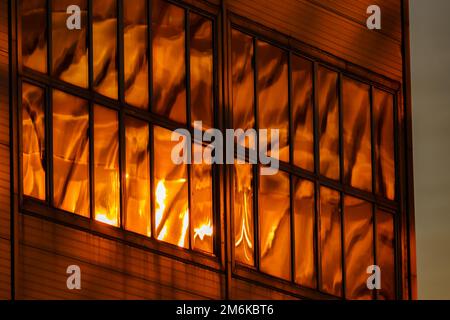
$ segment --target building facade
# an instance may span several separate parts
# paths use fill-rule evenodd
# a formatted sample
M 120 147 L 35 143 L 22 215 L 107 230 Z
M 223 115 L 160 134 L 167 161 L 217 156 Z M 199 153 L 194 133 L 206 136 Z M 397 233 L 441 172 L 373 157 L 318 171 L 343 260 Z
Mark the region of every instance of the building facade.
M 366 25 L 370 0 L 280 0 L 195 0 L 177 1 L 155 0 L 0 0 L 0 259 L 0 299 L 416 299 L 416 286 L 409 52 L 408 1 L 381 0 L 376 3 L 381 9 L 381 30 L 369 30 Z M 261 166 L 239 158 L 235 164 L 173 164 L 171 133 L 180 127 L 194 132 L 193 121 L 202 121 L 204 129 L 280 129 L 279 154 L 272 154 L 273 146 L 266 153 L 280 160 L 280 170 L 273 176 L 260 175 Z M 381 290 L 367 289 L 368 267 L 375 265 L 381 268 Z M 81 268 L 81 289 L 70 290 L 67 285 L 69 265 Z M 194 140 L 193 152 L 207 153 L 208 146 Z M 69 17 L 79 9 L 80 29 Z

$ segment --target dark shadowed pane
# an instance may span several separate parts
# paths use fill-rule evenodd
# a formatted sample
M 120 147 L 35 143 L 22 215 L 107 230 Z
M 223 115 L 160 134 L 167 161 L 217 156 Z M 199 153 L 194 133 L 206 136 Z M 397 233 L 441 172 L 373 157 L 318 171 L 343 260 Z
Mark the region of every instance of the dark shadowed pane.
M 117 63 L 116 59 L 117 53 L 117 5 L 116 0 L 93 0 L 93 55 L 94 89 L 99 93 L 113 99 L 117 99 L 118 95 L 118 86 Z
M 339 116 L 338 81 L 338 74 L 323 67 L 318 67 L 318 94 L 319 116 L 320 155 L 320 173 L 325 176 L 331 179 L 338 180 L 339 178 L 340 163 L 339 156 Z
M 88 60 L 87 35 L 87 0 L 60 0 L 56 1 L 52 1 L 52 70 L 53 76 L 70 83 L 84 88 L 88 88 Z M 68 29 L 67 24 L 69 15 L 66 11 L 71 5 L 75 5 L 79 7 L 81 11 L 81 29 Z
M 260 267 L 261 271 L 274 276 L 289 280 L 291 279 L 291 258 L 290 205 L 290 186 L 289 175 L 280 171 L 274 175 L 260 175 L 259 198 L 259 218 L 260 246 Z
M 171 160 L 171 154 L 173 147 L 178 143 L 171 141 L 172 131 L 159 127 L 154 127 L 154 149 L 157 153 L 154 159 L 155 212 L 155 237 L 159 240 L 167 242 L 185 248 L 189 248 L 189 214 L 188 187 L 188 176 L 186 164 L 174 164 Z
M 23 189 L 24 195 L 45 201 L 46 181 L 45 149 L 46 151 L 45 138 L 45 93 L 43 89 L 23 82 L 22 87 L 22 165 Z
M 376 193 L 391 200 L 395 200 L 395 178 L 394 135 L 394 106 L 393 95 L 377 89 L 374 89 L 373 96 L 373 110 L 375 139 L 375 162 L 377 175 L 376 178 Z
M 280 49 L 265 42 L 257 41 L 257 58 L 256 65 L 258 77 L 258 99 L 259 129 L 274 129 L 279 130 L 279 141 L 271 141 L 270 130 L 266 141 L 264 135 L 260 136 L 261 141 L 258 143 L 267 144 L 268 155 L 278 158 L 283 161 L 289 162 L 289 147 L 288 143 L 289 133 L 288 87 L 288 74 L 287 53 Z M 279 155 L 278 157 L 270 150 L 279 149 Z
M 24 66 L 43 73 L 47 73 L 47 21 L 46 0 L 22 0 L 20 6 L 21 4 L 22 50 L 22 60 Z
M 193 164 L 191 167 L 191 195 L 192 215 L 191 219 L 192 225 L 191 230 L 192 248 L 196 250 L 204 251 L 209 253 L 213 253 L 213 236 L 214 232 L 213 217 L 213 210 L 212 193 L 213 189 L 212 184 L 212 166 L 203 162 L 202 164 Z M 206 149 L 197 144 L 193 151 L 203 153 Z
M 124 37 L 124 74 L 125 78 L 124 82 L 125 98 L 126 103 L 139 108 L 147 109 L 149 104 L 148 67 L 148 37 L 147 0 L 137 0 L 129 1 L 123 1 Z
M 159 114 L 181 123 L 186 123 L 186 90 L 185 77 L 186 73 L 185 58 L 185 11 L 181 8 L 160 0 L 154 0 L 152 10 L 152 38 L 153 61 L 153 88 L 154 100 L 153 111 Z
M 371 140 L 371 124 L 370 111 L 369 86 L 347 78 L 343 78 L 343 103 L 342 110 L 343 114 L 344 148 L 344 182 L 354 187 L 368 191 L 372 191 Z
M 253 38 L 233 29 L 232 32 L 232 92 L 233 114 L 233 127 L 236 129 L 240 128 L 244 130 L 254 127 L 254 90 L 253 47 Z
M 151 236 L 150 201 L 151 197 L 150 188 L 150 181 L 149 124 L 130 117 L 125 117 L 126 167 L 126 173 L 125 178 L 126 182 L 124 190 L 125 208 L 125 229 L 147 236 Z
M 293 54 L 292 59 L 292 117 L 294 134 L 293 141 L 293 156 L 295 165 L 310 171 L 314 171 L 314 140 L 313 117 L 313 84 L 312 63 Z
M 345 266 L 346 284 L 346 298 L 351 299 L 372 299 L 373 295 L 373 291 L 368 289 L 366 281 L 369 276 L 366 272 L 367 268 L 374 264 L 373 249 L 373 224 L 372 205 L 365 201 L 349 196 L 345 196 L 344 201 L 344 228 L 345 232 L 344 237 Z
M 53 169 L 54 191 L 54 206 L 63 210 L 81 215 L 86 217 L 90 216 L 89 162 L 89 109 L 87 101 L 70 95 L 60 91 L 53 90 Z
M 381 288 L 378 292 L 378 298 L 383 300 L 387 299 L 391 300 L 396 298 L 395 270 L 394 257 L 395 259 L 394 242 L 394 219 L 392 214 L 379 210 L 377 211 L 376 222 L 377 234 L 376 238 L 377 244 L 377 264 L 380 268 L 381 274 Z
M 213 127 L 213 57 L 212 28 L 212 21 L 190 12 L 190 65 L 191 87 L 191 113 L 192 121 L 202 121 L 204 127 Z
M 293 178 L 295 196 L 294 201 L 294 223 L 295 245 L 295 283 L 312 288 L 316 288 L 316 281 L 314 241 L 315 213 L 315 198 L 314 183 L 310 181 L 297 178 Z
M 254 265 L 254 240 L 253 195 L 253 181 L 252 166 L 249 164 L 234 164 L 234 196 L 233 203 L 234 225 L 235 257 L 236 261 L 250 265 Z
M 323 187 L 320 187 L 320 215 L 319 219 L 320 229 L 320 249 L 321 259 L 320 264 L 322 281 L 321 288 L 324 292 L 338 296 L 342 296 L 342 258 L 341 235 L 340 193 L 337 191 Z
M 117 112 L 101 106 L 96 105 L 94 108 L 94 179 L 95 197 L 95 220 L 112 225 L 118 226 L 120 217 L 120 192 L 119 157 L 119 138 L 118 134 L 119 128 Z

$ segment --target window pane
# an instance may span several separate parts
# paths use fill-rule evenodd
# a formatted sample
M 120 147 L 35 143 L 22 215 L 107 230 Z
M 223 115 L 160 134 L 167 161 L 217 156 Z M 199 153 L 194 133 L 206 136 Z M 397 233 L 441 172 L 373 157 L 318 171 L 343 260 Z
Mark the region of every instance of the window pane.
M 95 206 L 95 219 L 111 225 L 118 226 L 120 217 L 120 186 L 119 169 L 118 116 L 117 112 L 97 105 L 94 108 L 94 170 Z
M 23 151 L 22 156 L 23 191 L 24 195 L 43 200 L 45 200 L 46 187 L 45 140 L 45 93 L 43 89 L 23 82 L 22 87 L 22 147 Z
M 294 203 L 294 218 L 295 250 L 295 282 L 304 286 L 315 288 L 316 286 L 315 252 L 314 247 L 315 209 L 315 198 L 314 183 L 309 181 L 296 178 L 294 178 L 294 190 L 295 194 Z
M 212 21 L 190 12 L 190 57 L 191 105 L 192 121 L 203 121 L 203 126 L 211 128 L 213 125 L 213 54 L 212 31 Z
M 130 117 L 125 117 L 126 169 L 126 184 L 124 189 L 125 209 L 125 229 L 141 234 L 151 236 L 150 201 L 151 196 L 150 187 L 150 170 L 149 137 L 149 124 Z
M 62 91 L 53 90 L 53 169 L 54 191 L 54 206 L 63 210 L 81 215 L 86 217 L 90 217 L 89 157 L 89 109 L 87 101 L 67 94 Z
M 268 274 L 288 280 L 291 280 L 291 264 L 290 209 L 290 188 L 289 175 L 280 171 L 275 175 L 260 175 L 259 202 L 259 221 L 260 243 L 260 270 Z
M 344 228 L 345 232 L 344 237 L 345 263 L 346 287 L 346 298 L 351 299 L 372 299 L 373 292 L 367 288 L 367 279 L 369 275 L 366 272 L 367 268 L 374 264 L 373 249 L 373 234 L 372 205 L 365 201 L 355 198 L 349 196 L 345 196 L 344 201 Z
M 46 0 L 22 0 L 21 5 L 22 43 L 22 58 L 24 66 L 43 73 L 47 73 L 47 31 Z
M 381 270 L 381 289 L 377 291 L 378 293 L 378 298 L 383 300 L 387 299 L 391 300 L 396 298 L 395 268 L 394 259 L 394 222 L 393 215 L 378 209 L 376 218 L 377 224 L 377 264 Z
M 234 164 L 234 195 L 233 204 L 234 222 L 235 244 L 235 257 L 236 261 L 250 265 L 254 265 L 254 234 L 253 189 L 253 182 L 252 165 L 248 164 Z
M 375 133 L 375 146 L 376 168 L 377 175 L 376 180 L 376 190 L 377 194 L 385 197 L 391 200 L 395 200 L 395 178 L 394 135 L 394 104 L 392 95 L 380 90 L 374 89 L 373 96 L 374 127 Z
M 113 99 L 117 99 L 118 95 L 117 72 L 117 5 L 116 0 L 93 0 L 93 61 L 94 83 L 94 89 L 99 93 Z
M 338 180 L 340 167 L 339 156 L 339 116 L 338 81 L 338 77 L 337 73 L 322 67 L 318 67 L 318 93 L 319 115 L 320 154 L 320 172 L 328 178 Z
M 202 164 L 193 164 L 192 166 L 191 184 L 192 224 L 191 233 L 192 245 L 192 249 L 204 251 L 209 253 L 213 253 L 213 234 L 214 230 L 213 225 L 213 210 L 212 193 L 213 189 L 212 184 L 212 166 L 204 163 Z M 194 153 L 199 152 L 204 153 L 205 149 L 197 144 L 194 148 Z
M 343 113 L 344 149 L 344 182 L 354 187 L 368 191 L 372 191 L 372 181 L 371 128 L 369 86 L 346 78 L 343 78 L 343 105 L 342 109 Z
M 241 129 L 246 130 L 254 127 L 254 81 L 253 58 L 253 39 L 250 37 L 236 30 L 232 30 L 232 80 L 233 126 L 236 129 L 240 128 Z
M 132 1 L 123 1 L 124 31 L 124 51 L 125 99 L 126 103 L 140 108 L 147 109 L 149 100 L 148 73 L 148 57 L 147 4 L 147 0 L 136 0 Z
M 178 143 L 171 141 L 172 131 L 158 127 L 154 127 L 154 149 L 157 153 L 154 159 L 155 193 L 155 235 L 157 239 L 185 248 L 189 248 L 189 223 L 188 180 L 187 165 L 183 164 L 177 165 L 171 161 L 171 154 L 173 147 Z
M 161 0 L 153 0 L 152 17 L 152 25 L 153 75 L 153 84 L 154 102 L 153 111 L 159 114 L 181 123 L 186 123 L 186 89 L 185 76 L 186 72 L 185 59 L 185 13 L 183 9 L 168 3 Z
M 88 88 L 88 52 L 86 36 L 87 30 L 87 0 L 60 0 L 52 2 L 52 71 L 54 76 L 62 80 L 84 88 Z M 80 7 L 81 11 L 81 30 L 74 29 L 70 31 L 67 27 L 67 20 L 69 16 L 66 11 L 70 5 L 76 5 Z
M 321 288 L 324 292 L 338 296 L 342 296 L 342 258 L 341 235 L 340 193 L 334 190 L 322 187 L 320 189 L 320 216 L 319 220 L 320 228 L 320 240 L 321 266 L 322 286 Z
M 312 63 L 294 55 L 292 57 L 292 103 L 294 139 L 293 154 L 295 165 L 310 171 L 314 171 L 314 138 L 313 115 L 313 105 L 312 101 L 313 97 L 312 70 Z
M 288 87 L 288 74 L 287 53 L 265 42 L 257 41 L 257 63 L 258 85 L 258 99 L 259 129 L 279 129 L 279 140 L 278 145 L 272 146 L 268 143 L 268 155 L 272 155 L 271 150 L 278 146 L 279 150 L 279 160 L 289 162 L 289 147 L 288 143 L 289 133 Z M 264 145 L 268 141 L 259 141 Z M 263 134 L 260 139 L 265 139 Z

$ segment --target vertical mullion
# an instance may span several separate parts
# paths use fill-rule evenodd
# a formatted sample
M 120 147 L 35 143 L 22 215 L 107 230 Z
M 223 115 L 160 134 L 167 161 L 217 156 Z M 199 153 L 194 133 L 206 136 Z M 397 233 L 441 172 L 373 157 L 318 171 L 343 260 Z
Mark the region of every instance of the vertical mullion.
M 152 33 L 152 0 L 148 0 L 147 2 L 146 0 L 147 8 L 147 39 L 148 43 L 147 48 L 148 70 L 148 87 L 149 100 L 148 98 L 149 104 L 147 111 L 148 111 L 152 110 L 153 106 L 153 66 Z
M 255 266 L 258 271 L 260 268 L 260 253 L 259 255 L 260 248 L 259 215 L 259 149 L 259 139 L 258 134 L 255 140 L 255 147 L 257 151 L 257 164 L 252 166 L 253 172 L 253 178 L 254 212 L 253 211 L 254 219 L 254 228 L 255 246 L 254 244 Z M 258 132 L 259 124 L 259 114 L 258 110 L 259 106 L 258 99 L 258 81 L 257 58 L 257 39 L 253 37 L 253 60 L 252 58 L 254 77 L 254 125 L 256 132 Z M 249 157 L 249 161 L 251 160 Z
M 89 101 L 89 172 L 90 180 L 89 184 L 90 192 L 90 218 L 95 220 L 95 183 L 94 160 L 94 107 L 91 101 Z M 88 80 L 89 91 L 92 92 L 93 88 L 93 22 L 93 0 L 88 0 L 87 25 L 87 32 L 88 62 L 88 72 L 89 82 Z
M 376 149 L 375 142 L 375 124 L 373 100 L 374 90 L 373 86 L 370 86 L 369 96 L 370 106 L 371 131 L 371 151 L 372 173 L 372 191 L 376 198 L 376 179 L 377 175 L 376 160 L 375 147 Z M 376 215 L 377 207 L 376 203 L 372 205 L 372 213 L 373 235 L 373 264 L 377 266 L 377 238 Z M 378 296 L 378 291 L 373 289 L 373 299 L 377 300 Z
M 400 215 L 398 211 L 394 216 L 393 222 L 394 224 L 394 271 L 396 284 L 395 285 L 395 298 L 401 298 L 403 295 L 403 278 L 402 265 L 403 261 L 402 254 L 403 256 L 402 240 L 401 227 L 403 212 L 407 210 L 404 204 L 400 181 L 400 151 L 400 142 L 398 138 L 401 132 L 398 121 L 399 117 L 399 97 L 397 93 L 396 95 L 393 95 L 393 106 L 389 106 L 393 108 L 394 144 L 394 154 L 395 186 L 394 184 L 395 195 L 394 200 L 396 200 L 400 207 Z M 409 233 L 407 232 L 406 236 L 409 237 Z
M 156 199 L 155 194 L 155 186 L 154 163 L 154 126 L 150 124 L 149 128 L 150 132 L 149 138 L 150 150 L 150 182 L 151 196 L 150 194 L 151 200 L 150 202 L 151 206 L 151 236 L 153 239 L 157 239 L 156 230 L 155 207 L 155 203 Z
M 120 188 L 119 192 L 120 196 L 120 211 L 119 218 L 120 216 L 119 226 L 124 228 L 125 206 L 125 196 L 124 189 L 126 186 L 126 172 L 125 127 L 125 115 L 124 110 L 121 106 L 119 113 L 119 161 L 120 183 Z M 118 84 L 119 94 L 118 92 L 119 102 L 123 105 L 125 100 L 124 97 L 125 93 L 124 92 L 124 36 L 123 1 L 125 0 L 117 0 L 117 43 L 118 47 L 116 60 L 118 61 Z
M 289 144 L 289 160 L 290 164 L 293 164 L 293 152 L 294 154 L 293 145 L 293 125 L 292 114 L 293 108 L 292 104 L 293 100 L 292 79 L 292 54 L 289 50 L 288 55 L 288 106 L 289 128 L 289 134 L 288 138 Z M 291 241 L 291 281 L 295 281 L 295 240 L 294 201 L 294 188 L 293 184 L 294 180 L 292 174 L 289 175 L 290 187 L 290 221 L 291 229 L 290 227 L 291 235 L 290 239 Z
M 89 102 L 89 169 L 90 181 L 89 185 L 90 191 L 90 218 L 95 220 L 95 174 L 94 169 L 95 171 L 94 164 L 94 107 L 92 103 L 93 102 Z
M 313 128 L 314 132 L 314 168 L 316 177 L 320 177 L 320 143 L 319 124 L 318 87 L 317 81 L 318 67 L 318 63 L 314 61 L 313 66 L 313 73 L 312 77 L 313 85 L 313 120 L 314 124 Z M 321 269 L 320 265 L 321 261 L 320 242 L 320 231 L 319 227 L 320 207 L 319 198 L 320 186 L 319 179 L 314 180 L 315 194 L 314 198 L 315 204 L 314 203 L 315 210 L 314 233 L 315 259 L 316 281 L 316 288 L 320 290 L 321 286 Z
M 47 23 L 47 32 L 46 30 L 47 36 L 47 62 L 46 60 L 47 66 L 47 74 L 51 77 L 53 73 L 52 68 L 52 59 L 53 61 L 52 54 L 52 0 L 47 0 L 46 4 L 47 16 L 46 15 Z
M 52 132 L 53 134 L 52 125 L 52 100 L 50 87 L 46 87 L 44 92 L 45 98 L 44 108 L 45 122 L 45 135 L 46 151 L 45 155 L 46 159 L 46 200 L 49 205 L 53 207 L 53 196 L 54 192 L 53 187 L 53 145 Z M 47 73 L 50 77 L 52 74 L 52 7 L 52 0 L 46 0 L 46 9 L 47 13 L 46 18 L 47 28 L 46 32 L 47 34 Z
M 185 9 L 185 53 L 186 91 L 186 123 L 188 130 L 192 128 L 191 113 L 191 96 L 190 83 L 191 81 L 190 72 L 190 14 L 189 9 Z M 192 249 L 191 228 L 192 230 L 192 194 L 191 196 L 192 188 L 192 172 L 193 164 L 187 164 L 188 178 L 188 208 L 189 223 L 188 232 L 189 244 L 189 248 Z M 190 155 L 192 160 L 192 151 Z M 191 143 L 191 149 L 193 146 Z
M 345 187 L 345 180 L 344 173 L 345 175 L 344 164 L 344 139 L 343 137 L 344 133 L 343 120 L 343 77 L 342 73 L 338 73 L 338 98 L 339 104 L 338 108 L 339 112 L 339 156 L 340 168 L 339 166 L 341 184 Z M 342 296 L 345 300 L 346 296 L 346 281 L 345 258 L 345 244 L 344 215 L 345 214 L 343 205 L 345 194 L 342 192 L 340 192 L 340 212 L 341 234 L 341 254 L 342 276 Z

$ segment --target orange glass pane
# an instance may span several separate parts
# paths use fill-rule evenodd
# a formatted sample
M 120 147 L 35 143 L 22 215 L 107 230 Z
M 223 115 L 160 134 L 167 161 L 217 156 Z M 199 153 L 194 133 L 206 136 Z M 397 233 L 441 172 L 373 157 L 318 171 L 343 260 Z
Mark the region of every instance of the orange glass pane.
M 316 271 L 314 243 L 315 213 L 315 198 L 314 183 L 309 181 L 296 178 L 293 179 L 294 187 L 294 232 L 295 238 L 294 242 L 295 248 L 295 282 L 301 285 L 312 288 L 316 288 Z
M 46 175 L 45 152 L 46 148 L 45 141 L 45 93 L 43 89 L 23 82 L 22 87 L 22 167 L 23 189 L 24 195 L 45 201 L 46 195 Z
M 286 162 L 289 162 L 289 146 L 288 142 L 289 136 L 288 82 L 288 72 L 287 53 L 280 49 L 265 42 L 257 41 L 257 54 L 256 65 L 258 77 L 258 99 L 259 129 L 275 129 L 279 130 L 279 140 L 278 144 L 279 152 L 279 159 Z M 259 138 L 262 139 L 259 143 L 264 145 L 268 142 L 268 155 L 273 156 L 271 151 L 275 146 L 264 139 L 264 134 Z M 270 136 L 270 130 L 268 140 Z
M 116 111 L 97 105 L 94 108 L 94 163 L 95 215 L 95 220 L 115 226 L 119 226 L 120 212 L 120 179 L 119 168 L 118 119 L 118 115 Z
M 181 123 L 186 123 L 186 88 L 185 41 L 185 11 L 181 8 L 161 0 L 152 0 L 152 30 L 153 70 L 153 88 L 154 100 L 153 111 L 159 114 Z
M 344 182 L 354 187 L 368 191 L 372 191 L 372 165 L 371 142 L 371 124 L 370 109 L 369 86 L 347 78 L 343 78 L 343 103 L 342 110 L 343 114 L 344 148 Z
M 21 29 L 22 43 L 22 61 L 24 66 L 43 73 L 47 73 L 47 19 L 46 0 L 22 0 L 20 4 L 21 8 L 21 23 L 22 31 Z
M 84 88 L 88 88 L 88 65 L 87 30 L 87 0 L 60 0 L 52 2 L 52 74 L 57 78 L 70 83 Z M 77 5 L 81 10 L 81 30 L 74 29 L 69 31 L 66 23 L 69 16 L 66 11 L 70 5 Z
M 189 219 L 188 180 L 187 165 L 183 164 L 176 165 L 171 160 L 171 154 L 173 147 L 178 143 L 171 141 L 172 131 L 159 127 L 154 127 L 154 148 L 157 154 L 154 159 L 154 174 L 155 180 L 154 184 L 155 200 L 155 237 L 159 240 L 167 242 L 176 245 L 180 247 L 189 248 Z
M 253 57 L 254 52 L 253 45 L 253 38 L 233 29 L 232 34 L 232 87 L 233 119 L 233 127 L 237 129 L 239 128 L 245 130 L 255 127 L 254 126 L 255 121 L 254 116 L 254 80 Z
M 117 4 L 116 0 L 93 0 L 92 7 L 93 5 L 93 55 L 94 89 L 99 93 L 105 96 L 116 100 L 118 96 L 118 89 L 117 50 Z
M 207 164 L 193 164 L 191 167 L 191 198 L 192 210 L 191 220 L 192 226 L 191 230 L 192 248 L 196 250 L 204 251 L 209 253 L 213 253 L 213 237 L 214 233 L 213 216 L 213 199 L 212 166 Z M 193 148 L 194 152 L 204 152 L 204 148 Z
M 124 83 L 125 87 L 125 101 L 129 104 L 144 109 L 148 109 L 149 99 L 148 53 L 148 37 L 147 0 L 134 0 L 132 1 L 123 1 L 124 37 L 124 71 L 125 79 Z
M 342 257 L 341 232 L 340 192 L 321 186 L 320 191 L 320 213 L 319 217 L 320 233 L 320 251 L 321 259 L 320 263 L 322 283 L 320 288 L 325 292 L 337 296 L 342 296 Z
M 234 197 L 233 202 L 235 249 L 234 249 L 236 261 L 250 265 L 254 265 L 254 228 L 253 195 L 253 182 L 252 165 L 248 164 L 234 164 Z
M 339 146 L 339 110 L 338 87 L 338 74 L 323 67 L 318 67 L 318 96 L 319 114 L 320 156 L 320 173 L 325 176 L 331 179 L 338 180 L 340 175 Z
M 344 241 L 345 263 L 346 289 L 346 299 L 373 299 L 373 291 L 368 289 L 366 281 L 369 275 L 366 272 L 367 268 L 374 264 L 373 250 L 374 246 L 373 241 L 373 224 L 372 205 L 365 201 L 349 196 L 344 196 Z
M 294 152 L 293 156 L 295 165 L 310 171 L 314 171 L 314 145 L 313 106 L 313 77 L 312 62 L 294 55 L 292 57 L 292 116 L 294 135 L 294 144 L 293 148 Z
M 194 13 L 190 13 L 190 64 L 191 98 L 191 112 L 192 121 L 203 121 L 203 126 L 211 128 L 213 125 L 213 62 L 212 21 Z
M 377 233 L 376 237 L 377 245 L 377 264 L 380 268 L 381 272 L 381 289 L 377 291 L 378 295 L 378 299 L 385 300 L 392 300 L 396 298 L 395 264 L 394 219 L 393 215 L 378 209 L 376 219 L 376 227 Z
M 124 223 L 126 229 L 147 236 L 151 236 L 150 201 L 151 197 L 150 184 L 149 124 L 130 117 L 125 117 L 125 131 L 126 169 L 124 195 L 124 200 L 125 216 Z
M 394 135 L 394 103 L 393 95 L 377 89 L 374 89 L 373 94 L 373 105 L 375 152 L 375 162 L 377 175 L 376 178 L 376 193 L 391 200 L 395 200 L 395 168 L 394 145 L 395 138 Z
M 260 175 L 259 200 L 259 221 L 260 243 L 260 267 L 261 271 L 274 276 L 288 280 L 291 280 L 291 252 L 290 211 L 290 186 L 289 175 L 280 171 L 277 174 L 269 176 Z
M 53 163 L 54 197 L 54 206 L 63 210 L 81 215 L 86 217 L 90 216 L 89 161 L 89 107 L 87 101 L 70 95 L 60 91 L 53 90 Z

